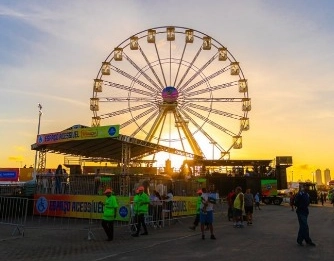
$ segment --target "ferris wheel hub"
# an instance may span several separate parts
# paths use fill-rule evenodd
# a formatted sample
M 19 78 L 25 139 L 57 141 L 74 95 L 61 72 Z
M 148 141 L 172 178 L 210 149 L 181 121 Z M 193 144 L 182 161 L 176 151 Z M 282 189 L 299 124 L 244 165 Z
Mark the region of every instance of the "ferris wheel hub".
M 162 97 L 164 102 L 172 103 L 177 101 L 177 99 L 179 95 L 178 90 L 174 87 L 170 86 L 166 86 L 162 91 Z

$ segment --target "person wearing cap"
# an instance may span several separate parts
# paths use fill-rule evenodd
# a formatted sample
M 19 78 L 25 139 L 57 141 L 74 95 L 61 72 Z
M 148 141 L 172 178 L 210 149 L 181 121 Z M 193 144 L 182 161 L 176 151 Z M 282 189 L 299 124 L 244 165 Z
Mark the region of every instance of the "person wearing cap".
M 199 223 L 200 219 L 200 210 L 202 199 L 201 197 L 203 192 L 202 191 L 201 189 L 198 189 L 196 193 L 197 193 L 198 197 L 197 196 L 196 207 L 196 212 L 195 219 L 193 225 L 194 226 L 190 226 L 189 229 L 194 230 L 195 230 Z
M 102 226 L 108 238 L 107 241 L 112 241 L 114 236 L 114 221 L 116 218 L 117 211 L 118 205 L 116 197 L 112 194 L 112 190 L 109 188 L 104 191 L 105 196 L 106 194 L 106 199 L 104 205 L 102 220 Z
M 145 231 L 139 235 L 148 235 L 147 227 L 145 223 L 145 217 L 148 213 L 148 209 L 150 201 L 149 196 L 144 192 L 144 188 L 145 187 L 141 186 L 136 190 L 138 190 L 138 194 L 134 197 L 134 210 L 137 223 L 136 226 L 136 233 L 132 234 L 132 236 L 137 237 L 138 237 L 140 232 L 141 226 L 142 226 L 144 230 Z

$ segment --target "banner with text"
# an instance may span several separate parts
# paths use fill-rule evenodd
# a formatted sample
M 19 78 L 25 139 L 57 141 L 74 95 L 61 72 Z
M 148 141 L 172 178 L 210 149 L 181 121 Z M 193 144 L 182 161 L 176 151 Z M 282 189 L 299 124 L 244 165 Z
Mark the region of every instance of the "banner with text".
M 75 140 L 96 139 L 102 138 L 115 137 L 119 136 L 119 125 L 111 125 L 109 126 L 104 126 L 85 128 L 73 128 L 60 132 L 44 134 L 37 135 L 37 139 L 36 143 L 40 145 L 71 141 Z

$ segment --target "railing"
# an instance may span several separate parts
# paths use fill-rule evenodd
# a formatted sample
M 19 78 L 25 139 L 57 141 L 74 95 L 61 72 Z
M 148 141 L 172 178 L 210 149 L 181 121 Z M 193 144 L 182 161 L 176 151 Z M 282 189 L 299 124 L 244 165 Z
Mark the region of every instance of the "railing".
M 28 206 L 28 199 L 24 198 L 12 197 L 0 197 L 0 225 L 6 225 L 1 231 L 1 235 L 4 237 L 8 236 L 10 231 L 5 228 L 12 228 L 11 237 L 16 235 L 23 236 L 24 234 L 24 230 L 26 222 Z

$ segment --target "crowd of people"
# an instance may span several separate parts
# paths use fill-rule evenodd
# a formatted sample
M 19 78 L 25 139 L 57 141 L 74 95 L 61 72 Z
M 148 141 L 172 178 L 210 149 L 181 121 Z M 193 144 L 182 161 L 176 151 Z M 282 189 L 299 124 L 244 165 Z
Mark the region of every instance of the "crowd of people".
M 54 172 L 52 169 L 49 169 L 47 173 L 40 179 L 43 190 L 42 192 L 46 194 L 50 193 L 53 194 L 62 194 L 67 193 L 68 187 L 68 175 L 66 169 L 63 168 L 61 164 L 60 163 Z
M 260 195 L 258 191 L 254 196 L 249 188 L 243 193 L 242 189 L 239 185 L 229 193 L 227 197 L 228 211 L 228 221 L 233 220 L 233 227 L 238 228 L 243 228 L 246 221 L 248 226 L 253 225 L 253 215 L 254 209 L 261 210 L 260 205 Z M 145 236 L 149 234 L 145 220 L 145 216 L 149 213 L 149 205 L 154 206 L 151 211 L 156 220 L 161 220 L 160 216 L 162 208 L 162 199 L 160 195 L 157 191 L 153 191 L 152 195 L 150 196 L 144 192 L 144 187 L 142 186 L 137 188 L 133 201 L 135 218 L 135 232 L 131 235 L 134 237 Z M 201 239 L 205 241 L 205 231 L 209 231 L 211 240 L 216 240 L 213 224 L 214 217 L 213 213 L 216 202 L 215 194 L 205 188 L 197 189 L 196 213 L 193 225 L 188 228 L 195 230 L 200 224 L 201 235 Z M 300 188 L 299 192 L 294 196 L 292 204 L 296 211 L 299 227 L 297 238 L 297 244 L 303 247 L 303 241 L 310 246 L 316 246 L 309 234 L 308 218 L 309 212 L 308 207 L 310 203 L 310 197 L 307 191 L 307 185 Z M 102 225 L 108 237 L 109 241 L 113 239 L 113 221 L 117 215 L 111 209 L 116 211 L 118 206 L 116 200 L 110 200 L 111 189 L 107 189 L 105 193 L 107 197 L 105 205 L 105 213 L 103 216 Z M 172 191 L 170 189 L 167 194 L 172 202 L 173 196 Z M 144 232 L 140 233 L 142 228 Z

